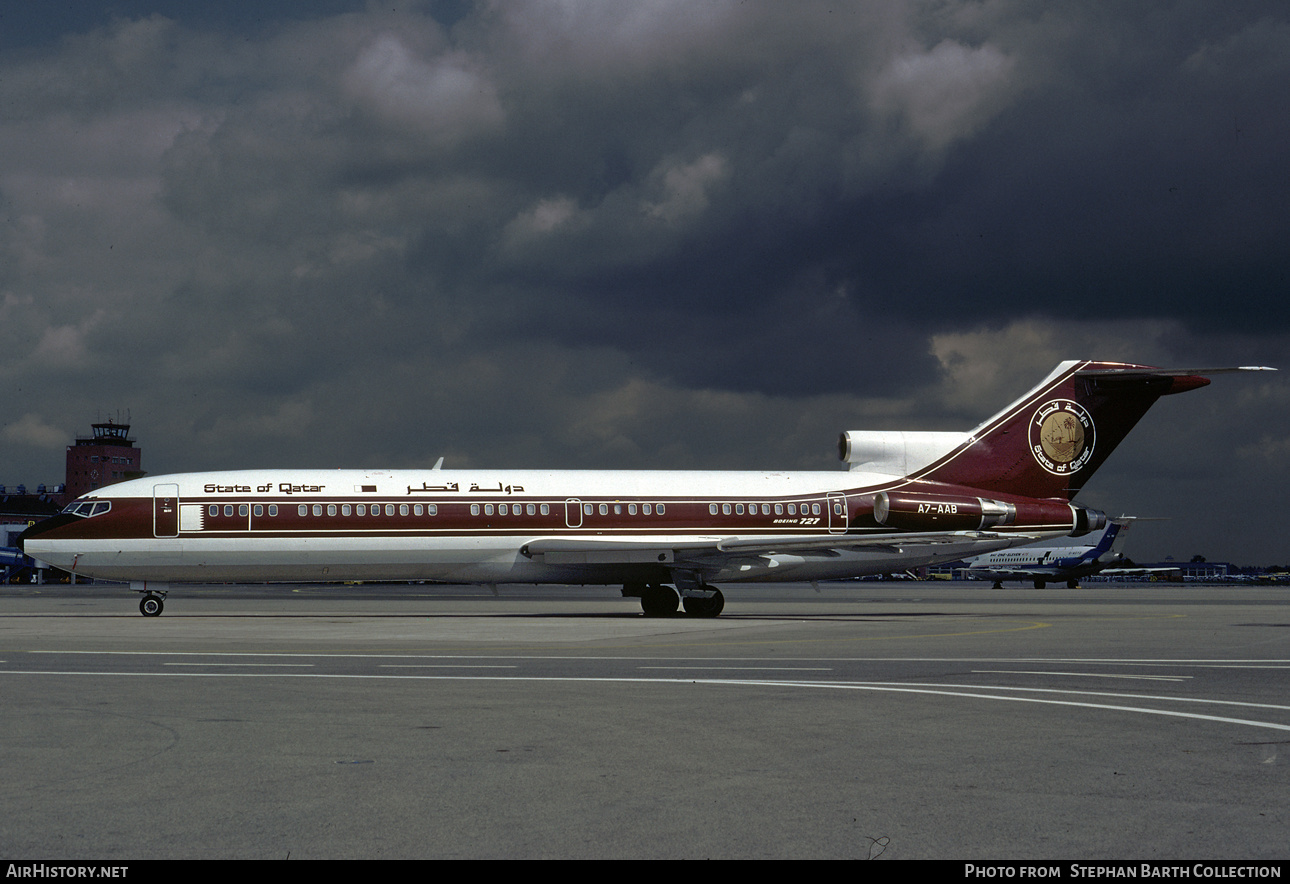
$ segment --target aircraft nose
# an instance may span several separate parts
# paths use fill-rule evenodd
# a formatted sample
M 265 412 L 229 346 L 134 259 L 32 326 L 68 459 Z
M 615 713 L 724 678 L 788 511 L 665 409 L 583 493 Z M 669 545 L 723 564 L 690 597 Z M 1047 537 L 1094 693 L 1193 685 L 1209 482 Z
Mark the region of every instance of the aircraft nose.
M 17 548 L 26 555 L 25 542 L 30 539 L 37 537 L 71 522 L 76 521 L 79 517 L 63 514 L 59 514 L 30 526 L 17 536 L 15 541 Z

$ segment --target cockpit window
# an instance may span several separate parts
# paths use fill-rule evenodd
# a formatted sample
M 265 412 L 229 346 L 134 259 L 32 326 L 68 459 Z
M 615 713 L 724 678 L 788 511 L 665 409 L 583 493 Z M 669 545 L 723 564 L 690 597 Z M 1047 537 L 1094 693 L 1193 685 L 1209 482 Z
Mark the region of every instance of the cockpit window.
M 68 514 L 72 514 L 84 517 L 90 517 L 102 515 L 111 510 L 111 501 L 90 501 L 75 501 L 64 509 L 63 513 Z

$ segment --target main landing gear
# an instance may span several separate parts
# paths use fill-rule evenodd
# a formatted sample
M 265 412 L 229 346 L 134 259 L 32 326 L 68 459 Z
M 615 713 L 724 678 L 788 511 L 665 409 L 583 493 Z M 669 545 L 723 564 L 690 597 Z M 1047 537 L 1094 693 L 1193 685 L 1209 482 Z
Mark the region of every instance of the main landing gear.
M 648 617 L 663 617 L 672 616 L 683 606 L 686 615 L 697 617 L 717 617 L 724 609 L 724 597 L 720 590 L 708 584 L 698 584 L 695 588 L 679 590 L 665 584 L 626 583 L 623 588 L 623 596 L 640 597 L 643 613 Z

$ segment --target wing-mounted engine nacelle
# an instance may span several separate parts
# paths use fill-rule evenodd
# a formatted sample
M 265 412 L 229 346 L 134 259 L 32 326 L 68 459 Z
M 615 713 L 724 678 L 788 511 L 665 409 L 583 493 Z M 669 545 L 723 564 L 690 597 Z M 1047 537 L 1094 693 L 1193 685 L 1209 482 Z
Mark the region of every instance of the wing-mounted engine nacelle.
M 1066 529 L 1073 537 L 1106 527 L 1105 513 L 1057 501 L 1027 500 L 1008 502 L 968 495 L 925 494 L 913 492 L 880 492 L 874 498 L 874 518 L 881 524 L 898 530 L 921 531 L 983 530 L 1006 527 L 1043 529 L 1048 531 Z
M 862 470 L 892 475 L 903 476 L 932 463 L 971 439 L 971 434 L 956 432 L 892 431 L 846 431 L 839 437 L 839 458 L 849 464 L 851 470 Z

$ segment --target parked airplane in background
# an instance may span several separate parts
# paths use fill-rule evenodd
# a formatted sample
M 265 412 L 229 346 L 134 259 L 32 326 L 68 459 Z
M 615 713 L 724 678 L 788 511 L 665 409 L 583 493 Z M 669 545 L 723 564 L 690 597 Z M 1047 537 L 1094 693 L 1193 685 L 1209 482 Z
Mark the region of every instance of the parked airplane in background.
M 271 470 L 181 474 L 130 480 L 85 494 L 56 516 L 25 531 L 19 541 L 27 554 L 77 575 L 132 582 L 145 616 L 159 615 L 170 583 L 215 582 L 421 580 L 484 584 L 622 584 L 624 595 L 640 597 L 646 615 L 673 614 L 682 602 L 688 615 L 716 616 L 725 605 L 718 583 L 734 581 L 811 581 L 901 571 L 1067 534 L 1075 536 L 1104 528 L 1106 516 L 1070 501 L 1158 397 L 1208 385 L 1204 370 L 1163 370 L 1129 363 L 1063 362 L 1035 388 L 969 433 L 852 431 L 841 436 L 840 453 L 848 472 L 521 471 L 469 470 L 347 471 Z
M 994 588 L 1001 588 L 1003 580 L 1032 580 L 1036 589 L 1043 589 L 1048 582 L 1066 582 L 1068 588 L 1076 588 L 1080 579 L 1126 561 L 1122 549 L 1130 525 L 1134 518 L 1122 516 L 1111 520 L 1095 545 L 1074 545 L 1057 547 L 1033 545 L 983 554 L 968 560 L 967 575 L 975 579 L 994 581 Z

